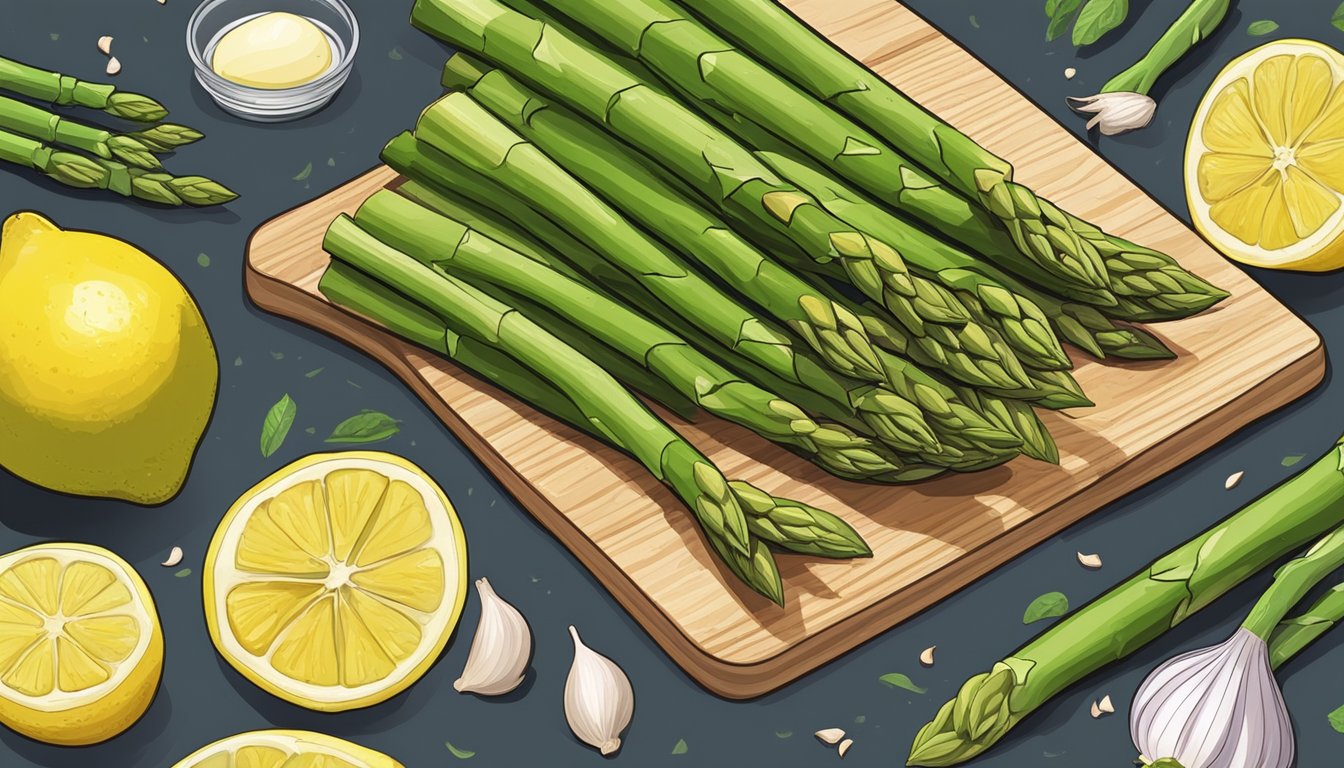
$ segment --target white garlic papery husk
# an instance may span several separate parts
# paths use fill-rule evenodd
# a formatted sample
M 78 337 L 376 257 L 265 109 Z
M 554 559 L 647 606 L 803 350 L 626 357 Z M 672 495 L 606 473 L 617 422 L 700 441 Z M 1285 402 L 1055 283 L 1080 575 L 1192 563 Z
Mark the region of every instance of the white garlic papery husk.
M 596 748 L 605 756 L 617 751 L 621 744 L 620 735 L 630 723 L 634 708 L 634 694 L 628 678 L 618 665 L 584 645 L 573 625 L 568 628 L 574 643 L 574 659 L 567 678 L 564 696 L 565 713 L 570 728 L 579 739 Z
M 461 676 L 454 684 L 455 690 L 489 696 L 503 695 L 517 688 L 523 681 L 532 650 L 532 637 L 528 623 L 519 611 L 496 594 L 486 578 L 482 578 L 475 583 L 481 600 L 481 613 L 467 661 Z
M 1070 107 L 1078 112 L 1094 115 L 1087 124 L 1088 131 L 1098 126 L 1102 135 L 1113 136 L 1144 128 L 1150 124 L 1155 114 L 1157 107 L 1157 102 L 1147 95 L 1131 92 L 1118 92 L 1114 93 L 1104 93 L 1082 98 L 1072 97 L 1068 99 Z
M 1135 697 L 1130 718 L 1131 738 L 1146 763 L 1175 760 L 1183 768 L 1288 768 L 1293 763 L 1295 747 L 1291 721 L 1271 666 L 1266 642 L 1245 628 L 1240 628 L 1224 644 L 1179 655 L 1155 669 L 1141 685 Z

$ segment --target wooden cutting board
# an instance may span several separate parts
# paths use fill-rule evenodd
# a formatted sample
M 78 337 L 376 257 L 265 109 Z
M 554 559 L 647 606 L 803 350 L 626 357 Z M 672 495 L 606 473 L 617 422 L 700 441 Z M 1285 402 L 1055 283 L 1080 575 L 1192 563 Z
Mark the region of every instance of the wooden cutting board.
M 934 111 L 1017 165 L 1019 180 L 1105 229 L 1179 257 L 1186 266 L 1233 292 L 1233 298 L 1203 316 L 1154 328 L 1181 356 L 1168 364 L 1105 365 L 1078 356 L 1077 378 L 1098 406 L 1084 411 L 1044 417 L 1062 450 L 1059 467 L 1022 459 L 990 471 L 897 488 L 850 483 L 829 477 L 804 461 L 730 424 L 705 417 L 694 423 L 672 422 L 731 476 L 838 513 L 856 527 L 875 550 L 873 559 L 834 563 L 800 556 L 779 556 L 788 604 L 781 609 L 737 585 L 708 552 L 687 510 L 631 460 L 519 403 L 431 354 L 399 341 L 326 302 L 315 288 L 328 259 L 319 247 L 324 229 L 337 212 L 352 212 L 371 193 L 397 180 L 385 166 L 262 226 L 249 242 L 246 287 L 259 306 L 336 336 L 376 358 L 407 383 L 543 525 L 566 546 L 694 679 L 721 696 L 748 699 L 784 685 L 930 606 L 1097 509 L 1208 449 L 1235 430 L 1309 392 L 1324 377 L 1324 355 L 1318 335 L 1174 217 L 990 70 L 907 9 L 889 0 L 789 0 L 798 14 Z

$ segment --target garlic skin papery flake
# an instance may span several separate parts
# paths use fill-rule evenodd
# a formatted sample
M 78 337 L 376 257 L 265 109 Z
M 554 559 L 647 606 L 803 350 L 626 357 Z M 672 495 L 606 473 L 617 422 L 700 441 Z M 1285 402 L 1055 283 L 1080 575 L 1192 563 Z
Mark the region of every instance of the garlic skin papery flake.
M 1069 106 L 1077 112 L 1094 114 L 1087 124 L 1088 131 L 1098 126 L 1102 135 L 1113 136 L 1144 128 L 1151 123 L 1157 108 L 1157 102 L 1147 95 L 1131 92 L 1103 93 L 1083 98 L 1073 97 L 1068 99 Z
M 1245 628 L 1239 628 L 1225 643 L 1176 656 L 1152 672 L 1136 693 L 1130 717 L 1130 734 L 1145 764 L 1178 764 L 1184 768 L 1289 768 L 1294 760 L 1295 742 L 1287 708 L 1273 674 L 1266 642 Z
M 621 743 L 620 735 L 630 723 L 634 709 L 634 695 L 629 679 L 619 666 L 606 657 L 592 650 L 583 643 L 573 625 L 568 628 L 574 643 L 574 659 L 567 678 L 564 694 L 565 715 L 570 728 L 579 739 L 596 748 L 604 755 L 610 755 L 619 750 Z
M 519 611 L 496 594 L 486 578 L 481 578 L 475 582 L 481 602 L 481 614 L 463 672 L 453 685 L 457 691 L 488 696 L 502 695 L 515 689 L 523 682 L 532 651 L 532 637 L 529 625 Z

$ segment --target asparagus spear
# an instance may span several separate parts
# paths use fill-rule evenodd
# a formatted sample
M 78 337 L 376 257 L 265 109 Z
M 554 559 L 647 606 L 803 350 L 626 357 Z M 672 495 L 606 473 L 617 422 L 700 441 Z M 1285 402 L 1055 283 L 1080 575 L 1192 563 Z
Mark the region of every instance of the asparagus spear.
M 126 135 L 137 140 L 155 153 L 160 154 L 174 151 L 178 148 L 198 141 L 205 137 L 201 132 L 186 126 L 169 123 L 161 123 L 150 128 L 130 133 Z
M 944 284 L 971 294 L 962 301 L 982 312 L 992 313 L 1011 329 L 1006 336 L 1020 344 L 1036 343 L 1044 346 L 1055 342 L 1055 334 L 1047 335 L 1040 326 L 1048 324 L 1056 333 L 1095 355 L 1103 358 L 1108 353 L 1133 359 L 1168 359 L 1174 355 L 1159 341 L 1145 332 L 1114 324 L 1092 307 L 1064 303 L 1044 292 L 1023 284 L 1008 274 L 964 251 L 925 235 L 927 247 L 910 255 L 911 268 L 935 270 Z M 759 156 L 779 173 L 808 191 L 831 213 L 854 226 L 884 238 L 909 226 L 863 195 L 805 163 L 775 152 L 757 152 Z
M 225 203 L 236 198 L 236 194 L 214 181 L 198 176 L 178 177 L 131 168 L 115 161 L 92 158 L 56 149 L 38 141 L 0 129 L 0 160 L 35 170 L 62 184 L 73 187 L 103 189 L 125 196 L 172 206 L 182 205 L 205 206 Z
M 368 199 L 356 214 L 355 223 L 388 245 L 439 270 L 523 297 L 546 314 L 554 313 L 583 332 L 583 350 L 604 345 L 716 415 L 739 424 L 771 440 L 795 448 L 828 470 L 849 478 L 901 481 L 902 462 L 882 447 L 835 424 L 819 424 L 793 404 L 729 373 L 676 336 L 619 302 L 455 222 L 392 193 L 380 191 Z M 555 333 L 551 319 L 531 310 L 525 313 Z M 564 342 L 576 337 L 556 333 Z M 619 379 L 622 375 L 604 364 Z
M 153 170 L 163 167 L 148 147 L 134 137 L 113 134 L 105 130 L 81 124 L 41 108 L 0 95 L 0 128 L 42 141 L 83 151 L 105 159 L 115 158 L 132 166 Z
M 624 272 L 616 270 L 584 244 L 483 177 L 418 144 L 407 133 L 393 139 L 383 151 L 383 160 L 402 173 L 428 181 L 435 190 L 401 188 L 414 199 L 433 209 L 441 209 L 445 190 L 453 190 L 494 208 L 494 231 L 511 230 L 515 241 L 528 239 L 518 229 L 534 234 L 551 248 L 520 247 L 527 256 L 582 281 L 594 282 L 622 296 L 628 305 L 640 308 L 726 368 L 795 403 L 808 412 L 879 439 L 888 434 L 882 397 L 870 397 L 843 404 L 774 374 L 767 369 L 723 348 L 679 315 L 670 311 Z M 923 414 L 942 444 L 936 456 L 938 463 L 963 472 L 999 464 L 1014 457 L 1022 442 L 967 406 L 951 389 L 934 381 L 900 358 L 880 352 L 893 380 L 901 384 L 898 394 L 913 402 L 923 402 Z M 580 268 L 582 275 L 566 262 L 547 253 L 555 249 Z M 937 467 L 925 466 L 919 470 L 924 478 L 938 473 Z M 1045 459 L 1049 452 L 1032 448 L 1028 453 Z M 498 224 L 500 216 L 512 222 L 512 226 Z M 832 300 L 846 301 L 837 294 L 832 294 Z
M 779 179 L 746 150 L 688 108 L 637 79 L 559 28 L 542 25 L 491 0 L 416 0 L 412 21 L 420 28 L 513 71 L 550 96 L 609 129 L 662 164 L 681 179 L 731 214 L 735 209 L 799 243 L 811 257 L 821 262 L 840 261 L 857 288 L 893 311 L 907 328 L 918 328 L 931 311 L 943 313 L 948 324 L 969 321 L 969 315 L 944 288 L 911 276 L 897 250 L 850 228 L 824 212 L 797 189 Z M 534 57 L 534 48 L 569 64 L 555 68 Z M 912 300 L 920 305 L 920 315 L 911 316 L 906 312 Z M 1019 369 L 1004 372 L 1024 379 Z M 543 48 L 537 48 L 544 29 L 546 38 Z
M 161 104 L 144 95 L 119 91 L 114 85 L 85 82 L 73 77 L 32 67 L 0 56 L 0 87 L 30 98 L 54 105 L 85 107 L 102 111 L 116 117 L 142 122 L 155 122 L 167 116 L 168 112 Z
M 444 69 L 444 85 L 465 89 L 482 105 L 536 145 L 610 202 L 673 245 L 687 258 L 695 260 L 798 333 L 838 371 L 860 379 L 883 375 L 879 361 L 866 328 L 879 320 L 856 314 L 817 292 L 812 286 L 771 260 L 653 170 L 626 146 L 561 106 L 553 105 L 503 72 L 456 53 Z M 983 370 L 975 350 L 999 351 L 981 340 L 981 328 L 940 328 L 922 335 L 902 334 L 901 349 L 913 351 L 919 363 L 946 367 L 951 375 L 977 385 L 1015 387 L 1018 381 L 994 375 L 1012 364 L 999 353 L 985 359 Z M 973 342 L 962 340 L 979 331 Z
M 1274 630 L 1269 639 L 1271 664 L 1276 669 L 1295 656 L 1330 629 L 1344 621 L 1344 583 L 1331 588 L 1316 602 L 1300 614 L 1283 620 Z
M 908 761 L 911 766 L 946 766 L 960 764 L 986 751 L 1037 708 L 1083 677 L 1141 648 L 1265 567 L 1344 523 L 1344 442 L 1342 438 L 1329 453 L 1303 472 L 1264 495 L 1200 535 L 1156 560 L 1152 565 L 1069 616 L 986 672 L 971 678 L 917 735 Z
M 426 109 L 417 124 L 416 137 L 480 174 L 484 174 L 552 219 L 565 222 L 577 236 L 639 283 L 671 309 L 691 321 L 724 346 L 750 358 L 783 377 L 852 406 L 860 401 L 884 422 L 881 428 L 908 441 L 911 447 L 937 448 L 907 416 L 918 410 L 891 393 L 837 375 L 796 345 L 786 332 L 744 307 L 714 284 L 702 277 L 625 219 L 537 149 L 500 123 L 466 94 L 453 93 Z

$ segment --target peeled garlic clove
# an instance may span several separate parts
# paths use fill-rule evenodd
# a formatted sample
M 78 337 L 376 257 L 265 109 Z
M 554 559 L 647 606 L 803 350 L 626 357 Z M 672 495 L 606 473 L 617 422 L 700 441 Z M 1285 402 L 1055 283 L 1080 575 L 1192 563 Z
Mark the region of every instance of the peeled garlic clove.
M 1097 554 L 1085 554 L 1078 551 L 1077 556 L 1078 561 L 1083 567 L 1091 569 L 1098 569 L 1102 567 L 1102 562 L 1101 557 Z
M 634 709 L 634 695 L 628 677 L 613 661 L 585 646 L 573 625 L 568 628 L 574 643 L 574 659 L 565 685 L 564 702 L 566 718 L 571 729 L 579 739 L 596 748 L 604 755 L 612 754 L 621 747 L 620 735 L 630 723 Z
M 1110 695 L 1105 695 L 1098 704 L 1097 707 L 1100 712 L 1108 714 L 1114 714 L 1115 709 Z
M 846 738 L 839 744 L 838 751 L 839 757 L 843 759 L 850 748 L 853 744 L 853 739 Z
M 98 50 L 105 55 L 110 55 L 110 50 L 114 37 L 106 35 L 101 37 L 100 37 L 97 43 Z
M 1097 701 L 1092 701 L 1090 708 L 1090 714 L 1093 719 L 1096 719 L 1101 717 L 1103 713 Z
M 934 656 L 937 646 L 931 646 L 922 651 L 919 657 L 919 661 L 923 666 L 930 667 L 934 665 Z
M 515 689 L 522 683 L 532 650 L 532 637 L 529 625 L 519 611 L 496 594 L 486 578 L 475 581 L 481 601 L 481 613 L 467 661 L 461 676 L 453 683 L 456 691 L 491 696 L 502 695 Z
M 835 744 L 845 737 L 845 733 L 842 729 L 836 728 L 830 728 L 817 731 L 814 736 L 826 744 L 831 745 Z
M 182 561 L 184 554 L 182 548 L 179 546 L 174 546 L 170 552 L 166 560 L 160 564 L 164 567 L 172 567 L 177 565 Z
M 1120 92 L 1116 93 L 1104 93 L 1082 98 L 1072 97 L 1068 99 L 1069 106 L 1077 112 L 1095 115 L 1087 124 L 1088 131 L 1098 126 L 1102 135 L 1113 136 L 1143 128 L 1150 124 L 1155 114 L 1157 107 L 1157 102 L 1147 95 L 1131 92 Z
M 1244 471 L 1237 471 L 1229 476 L 1225 481 L 1225 489 L 1230 490 L 1236 487 L 1241 481 L 1244 476 Z
M 106 69 L 106 74 L 111 75 L 116 75 L 121 72 L 122 66 L 118 58 L 113 55 L 109 60 Z

